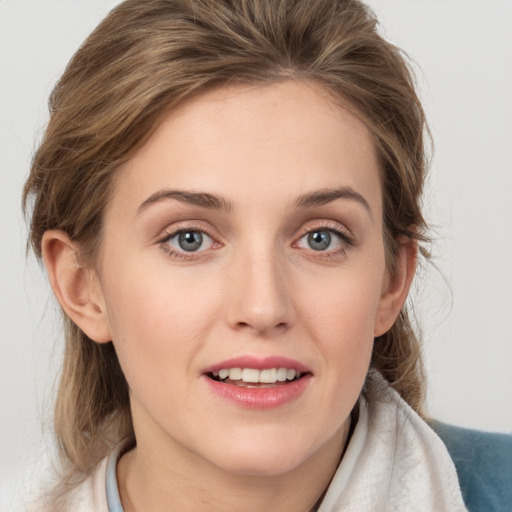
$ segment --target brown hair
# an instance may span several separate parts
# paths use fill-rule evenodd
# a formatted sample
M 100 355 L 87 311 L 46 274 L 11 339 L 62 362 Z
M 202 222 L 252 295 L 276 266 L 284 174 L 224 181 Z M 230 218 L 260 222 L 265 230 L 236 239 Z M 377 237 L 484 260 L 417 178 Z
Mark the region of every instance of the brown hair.
M 412 75 L 402 52 L 378 35 L 376 19 L 369 9 L 357 0 L 127 0 L 111 12 L 77 51 L 50 97 L 50 119 L 43 140 L 34 157 L 31 172 L 24 189 L 23 204 L 26 212 L 33 197 L 30 243 L 40 258 L 42 234 L 48 229 L 62 229 L 82 247 L 81 259 L 92 266 L 101 240 L 103 214 L 110 197 L 115 170 L 146 142 L 167 113 L 192 95 L 229 84 L 265 84 L 287 79 L 314 80 L 351 109 L 371 129 L 381 164 L 384 201 L 384 230 L 388 264 L 391 269 L 400 239 L 424 240 L 425 224 L 419 204 L 426 170 L 424 139 L 426 131 L 424 115 L 414 87 Z M 89 474 L 113 443 L 123 437 L 133 438 L 127 386 L 112 344 L 95 344 L 66 316 L 66 349 L 56 407 L 55 431 L 63 459 L 70 464 L 70 474 Z M 376 368 L 413 408 L 419 411 L 423 396 L 423 379 L 419 343 L 404 308 L 392 329 L 375 341 L 371 367 Z

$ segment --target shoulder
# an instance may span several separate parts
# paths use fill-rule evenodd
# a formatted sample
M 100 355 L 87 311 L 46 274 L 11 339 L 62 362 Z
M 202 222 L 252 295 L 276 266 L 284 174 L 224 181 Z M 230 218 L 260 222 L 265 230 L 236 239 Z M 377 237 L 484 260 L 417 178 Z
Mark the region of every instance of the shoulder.
M 430 424 L 445 444 L 455 465 L 464 499 L 469 509 L 476 512 L 496 512 L 504 510 L 512 510 L 512 435 L 486 432 L 453 426 L 434 420 Z
M 32 497 L 27 500 L 24 508 L 25 512 L 110 512 L 107 503 L 105 482 L 108 456 L 98 464 L 93 473 L 78 483 L 70 484 L 57 495 L 52 495 L 48 493 L 43 493 Z
M 126 442 L 122 441 L 113 447 L 112 451 L 98 463 L 93 473 L 79 481 L 71 484 L 57 495 L 45 494 L 41 493 L 27 500 L 24 508 L 25 512 L 123 512 L 118 489 L 116 473 L 117 462 L 120 456 L 127 448 Z
M 93 510 L 99 512 L 108 512 L 106 492 L 106 472 L 108 457 L 105 457 L 100 463 L 94 472 L 82 482 L 75 487 L 69 494 L 68 501 L 68 510 L 75 512 L 84 512 Z

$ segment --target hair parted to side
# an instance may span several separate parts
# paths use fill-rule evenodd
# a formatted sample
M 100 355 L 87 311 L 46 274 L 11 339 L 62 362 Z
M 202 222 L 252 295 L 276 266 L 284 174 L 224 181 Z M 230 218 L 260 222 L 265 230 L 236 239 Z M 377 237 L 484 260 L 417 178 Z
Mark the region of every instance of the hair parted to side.
M 26 212 L 32 208 L 30 243 L 39 258 L 43 233 L 50 229 L 63 229 L 81 248 L 80 260 L 93 267 L 102 236 L 102 218 L 111 194 L 115 172 L 148 140 L 165 116 L 186 99 L 207 90 L 231 84 L 267 84 L 288 79 L 306 80 L 319 84 L 350 109 L 367 125 L 374 137 L 382 173 L 384 208 L 384 231 L 388 264 L 391 270 L 400 240 L 425 241 L 425 224 L 419 204 L 426 172 L 425 139 L 426 129 L 423 111 L 415 91 L 412 74 L 402 52 L 378 35 L 376 19 L 366 6 L 356 0 L 127 0 L 112 11 L 77 51 L 50 97 L 50 120 L 41 144 L 34 157 L 31 172 L 24 189 L 23 204 Z M 133 438 L 127 386 L 112 343 L 98 344 L 89 339 L 69 318 L 65 317 L 66 355 L 56 405 L 55 430 L 61 454 L 72 475 L 88 475 L 113 443 L 122 437 Z M 377 369 L 414 409 L 419 410 L 423 396 L 423 378 L 419 343 L 404 308 L 392 329 L 375 341 L 371 367 Z

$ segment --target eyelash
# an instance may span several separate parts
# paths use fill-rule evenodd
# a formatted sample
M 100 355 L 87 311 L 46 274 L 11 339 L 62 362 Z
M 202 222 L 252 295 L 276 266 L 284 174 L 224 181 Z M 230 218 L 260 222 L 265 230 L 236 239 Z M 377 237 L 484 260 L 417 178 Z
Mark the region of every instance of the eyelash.
M 220 245 L 213 236 L 208 233 L 205 229 L 194 226 L 181 226 L 169 232 L 165 232 L 161 238 L 157 242 L 162 251 L 169 257 L 179 259 L 186 261 L 191 261 L 198 258 L 196 251 L 186 252 L 177 251 L 171 247 L 168 243 L 170 240 L 181 233 L 192 232 L 200 233 L 207 236 L 213 240 L 213 247 Z M 203 250 L 198 252 L 204 252 Z
M 341 246 L 334 250 L 318 251 L 299 248 L 301 250 L 307 250 L 312 258 L 325 260 L 330 259 L 345 255 L 348 249 L 355 245 L 355 241 L 352 235 L 345 231 L 337 227 L 333 227 L 331 223 L 325 222 L 302 230 L 300 235 L 297 240 L 292 244 L 295 248 L 299 241 L 310 233 L 321 232 L 327 232 L 335 235 L 341 240 Z M 162 251 L 169 257 L 187 261 L 192 261 L 197 259 L 199 254 L 206 251 L 192 251 L 188 253 L 175 250 L 169 245 L 168 241 L 181 233 L 188 232 L 196 232 L 207 236 L 213 240 L 213 248 L 223 245 L 215 241 L 215 237 L 210 234 L 203 228 L 195 226 L 179 226 L 179 227 L 163 234 L 163 235 L 157 242 Z
M 328 222 L 324 222 L 319 225 L 315 225 L 304 229 L 298 239 L 294 244 L 295 245 L 304 237 L 311 233 L 320 232 L 327 232 L 335 235 L 341 240 L 341 245 L 338 249 L 332 250 L 320 251 L 308 250 L 312 258 L 325 260 L 334 259 L 338 257 L 346 255 L 347 250 L 355 245 L 355 240 L 353 236 L 346 231 L 334 226 Z

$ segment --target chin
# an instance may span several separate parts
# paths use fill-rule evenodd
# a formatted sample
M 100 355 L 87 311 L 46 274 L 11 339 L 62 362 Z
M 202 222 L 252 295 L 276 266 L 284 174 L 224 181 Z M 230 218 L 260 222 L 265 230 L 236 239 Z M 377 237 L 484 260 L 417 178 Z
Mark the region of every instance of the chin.
M 307 457 L 276 457 L 274 453 L 274 457 L 252 457 L 250 458 L 238 455 L 235 463 L 231 460 L 222 465 L 221 469 L 229 473 L 242 476 L 261 477 L 273 477 L 292 472 L 304 462 Z
M 233 435 L 230 439 L 229 446 L 225 446 L 216 451 L 210 459 L 216 466 L 232 474 L 250 476 L 269 477 L 282 475 L 293 471 L 312 458 L 318 450 L 318 445 L 309 443 L 303 444 L 303 436 L 297 431 L 291 436 L 288 429 L 284 434 L 272 436 L 269 434 L 250 439 L 244 438 L 237 441 Z

